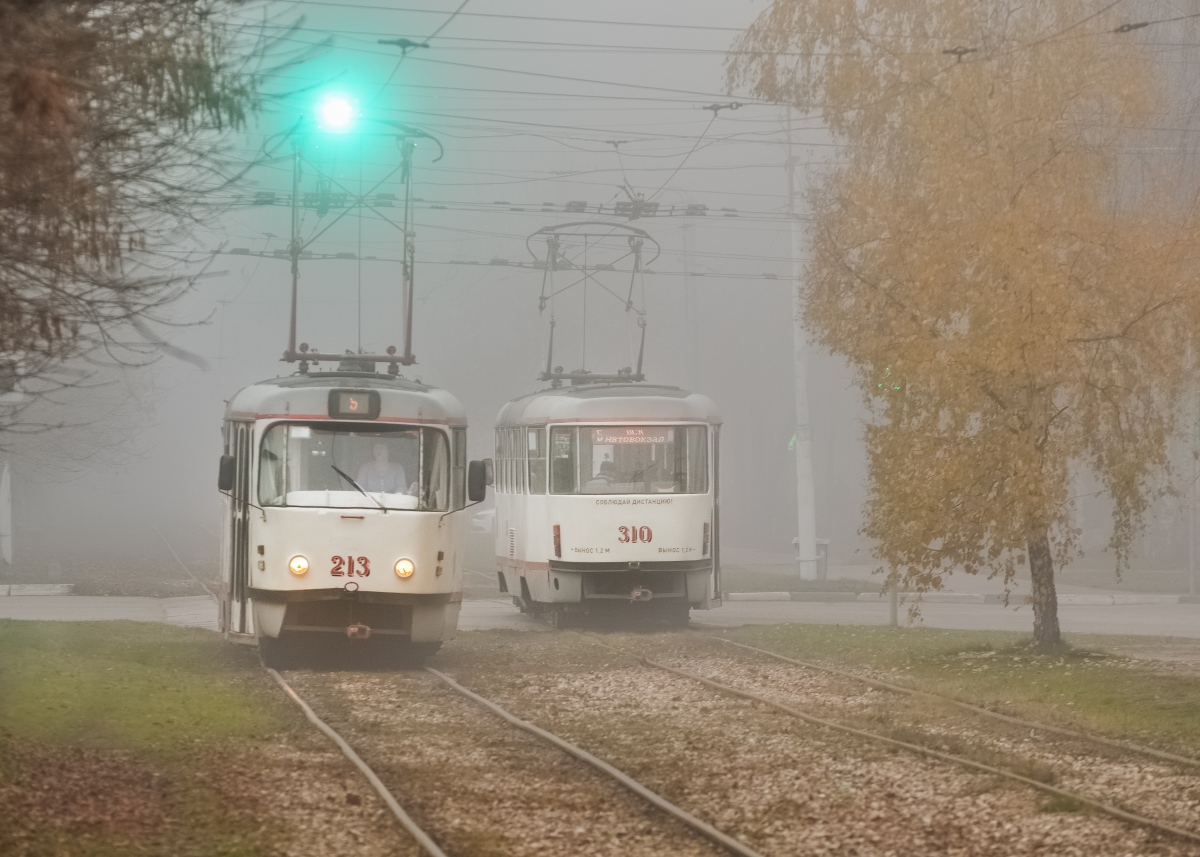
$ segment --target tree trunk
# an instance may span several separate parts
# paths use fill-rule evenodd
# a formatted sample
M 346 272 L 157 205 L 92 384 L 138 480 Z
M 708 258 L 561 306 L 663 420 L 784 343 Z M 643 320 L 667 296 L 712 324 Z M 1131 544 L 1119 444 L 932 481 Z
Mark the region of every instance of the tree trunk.
M 1032 588 L 1032 604 L 1034 616 L 1034 641 L 1037 648 L 1044 650 L 1055 649 L 1061 645 L 1061 637 L 1057 611 L 1057 597 L 1054 576 L 1054 568 L 1048 533 L 1044 530 L 1030 537 L 1028 543 Z

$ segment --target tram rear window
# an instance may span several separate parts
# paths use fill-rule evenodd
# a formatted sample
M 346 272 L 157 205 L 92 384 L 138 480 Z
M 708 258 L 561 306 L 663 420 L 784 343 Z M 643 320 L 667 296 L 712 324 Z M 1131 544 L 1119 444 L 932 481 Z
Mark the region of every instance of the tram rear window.
M 708 489 L 708 455 L 707 426 L 685 426 L 620 425 L 552 427 L 549 446 L 551 494 L 613 494 L 706 493 Z
M 329 423 L 276 423 L 265 432 L 260 449 L 258 491 L 259 503 L 264 506 L 355 507 L 446 511 L 450 501 L 450 451 L 446 433 L 435 429 L 392 425 L 374 425 L 363 431 L 361 425 Z

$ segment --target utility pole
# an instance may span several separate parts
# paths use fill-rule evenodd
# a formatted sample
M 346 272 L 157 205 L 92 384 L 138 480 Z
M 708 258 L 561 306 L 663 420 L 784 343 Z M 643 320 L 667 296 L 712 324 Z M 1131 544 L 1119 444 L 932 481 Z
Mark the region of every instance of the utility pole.
M 796 211 L 792 122 L 792 111 L 789 105 L 786 116 L 787 146 L 786 171 L 792 266 L 793 330 L 795 404 L 796 411 L 794 444 L 798 516 L 798 534 L 796 560 L 802 580 L 817 580 L 818 572 L 815 513 L 815 495 L 812 456 L 812 432 L 809 411 L 807 380 L 807 335 L 803 322 L 805 300 L 801 261 L 803 240 Z
M 1200 452 L 1200 389 L 1196 389 L 1193 370 L 1193 389 L 1189 391 L 1189 418 L 1191 433 L 1189 448 L 1190 470 L 1188 513 L 1188 531 L 1189 595 L 1193 597 L 1200 593 L 1198 577 L 1196 539 L 1197 521 L 1197 477 L 1197 457 Z
M 681 233 L 683 254 L 684 284 L 684 316 L 688 347 L 688 383 L 692 389 L 698 388 L 700 383 L 699 370 L 699 332 L 696 307 L 693 294 L 692 271 L 694 247 L 694 224 L 686 220 L 681 226 Z

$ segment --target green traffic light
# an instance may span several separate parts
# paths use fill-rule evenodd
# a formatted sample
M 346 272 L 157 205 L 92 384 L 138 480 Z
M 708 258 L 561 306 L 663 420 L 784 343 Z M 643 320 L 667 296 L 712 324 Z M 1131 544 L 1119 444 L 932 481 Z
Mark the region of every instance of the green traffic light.
M 330 133 L 343 134 L 352 131 L 358 115 L 356 106 L 352 100 L 340 94 L 325 95 L 318 103 L 317 108 L 318 129 Z

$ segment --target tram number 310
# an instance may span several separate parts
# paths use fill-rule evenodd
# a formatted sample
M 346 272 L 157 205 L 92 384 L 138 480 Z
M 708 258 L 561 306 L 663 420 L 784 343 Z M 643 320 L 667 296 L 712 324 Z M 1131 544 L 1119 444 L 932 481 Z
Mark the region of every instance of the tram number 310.
M 651 528 L 647 526 L 619 526 L 619 537 L 618 541 L 623 544 L 641 542 L 648 543 L 652 542 L 653 534 Z
M 369 576 L 371 571 L 368 557 L 340 556 L 334 556 L 330 559 L 332 563 L 331 576 L 345 576 L 350 577 L 359 576 L 364 577 Z

